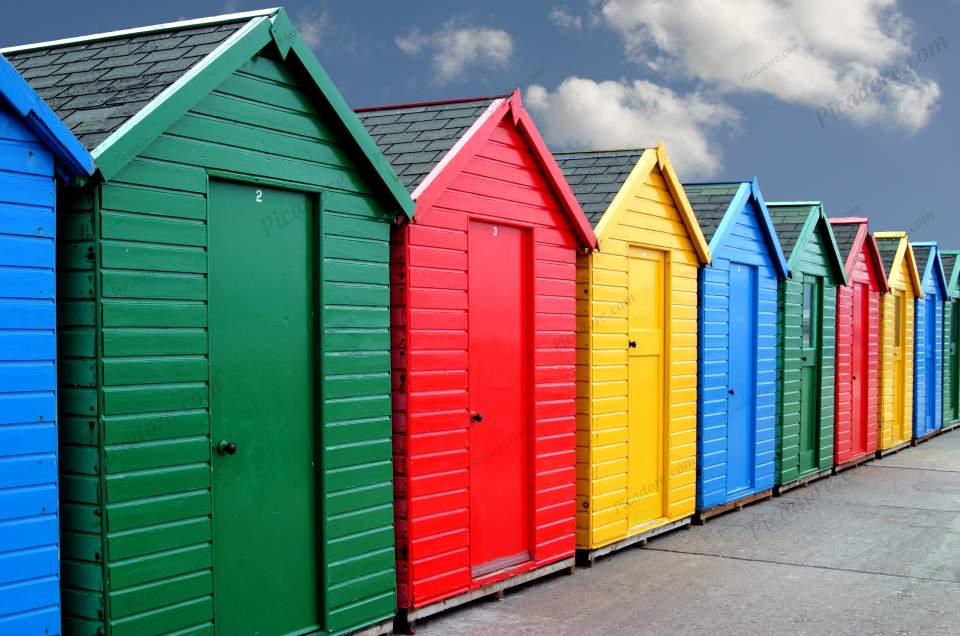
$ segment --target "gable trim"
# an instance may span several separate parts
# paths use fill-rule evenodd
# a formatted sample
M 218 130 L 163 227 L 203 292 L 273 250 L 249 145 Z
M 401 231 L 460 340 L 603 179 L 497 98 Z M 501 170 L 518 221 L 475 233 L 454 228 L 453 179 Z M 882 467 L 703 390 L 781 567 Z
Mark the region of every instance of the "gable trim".
M 755 176 L 751 182 L 742 182 L 725 213 L 709 244 L 710 252 L 715 255 L 733 228 L 735 218 L 742 212 L 751 198 L 755 201 L 760 212 L 761 228 L 764 233 L 768 249 L 771 253 L 774 264 L 781 278 L 787 278 L 790 274 L 789 266 L 785 257 L 768 210 L 759 188 L 757 180 Z
M 948 295 L 954 298 L 960 297 L 960 275 L 960 263 L 956 263 L 947 281 Z M 960 261 L 960 250 L 942 250 L 941 254 L 951 255 L 956 256 Z
M 709 264 L 712 259 L 710 250 L 698 221 L 681 183 L 671 163 L 662 140 L 656 148 L 656 155 L 659 167 L 666 183 L 677 205 L 678 211 L 687 228 L 688 233 L 700 260 L 701 264 Z
M 914 242 L 912 245 L 932 248 L 932 257 L 926 266 L 921 278 L 923 282 L 927 281 L 929 276 L 934 276 L 942 295 L 946 298 L 948 294 L 948 288 L 945 273 L 942 266 L 938 244 L 935 242 L 924 241 L 922 242 Z
M 879 248 L 873 235 L 869 233 L 867 226 L 864 225 L 865 238 L 863 240 L 874 264 L 876 274 L 879 279 L 879 287 L 881 293 L 885 293 L 890 290 L 889 283 Z
M 95 168 L 93 159 L 88 151 L 4 57 L 0 54 L 0 98 L 18 115 L 29 130 L 53 153 L 57 160 L 55 163 L 57 175 L 84 177 L 93 174 Z
M 892 276 L 898 269 L 905 259 L 908 275 L 913 284 L 915 298 L 923 298 L 922 283 L 912 248 L 908 239 L 908 234 L 903 231 L 888 231 L 884 232 L 874 232 L 875 239 L 899 239 L 898 248 L 893 260 L 891 266 L 888 276 Z M 888 279 L 888 289 L 893 289 L 890 284 Z
M 880 293 L 889 292 L 889 283 L 877 243 L 874 237 L 869 231 L 867 217 L 840 217 L 829 219 L 831 226 L 840 225 L 857 225 L 858 229 L 849 254 L 845 263 L 845 269 L 847 273 L 848 285 L 852 276 L 857 256 L 862 249 L 867 248 L 867 257 L 873 265 L 872 277 L 877 280 Z
M 290 21 L 283 9 L 254 13 L 255 17 L 228 38 L 175 82 L 161 93 L 93 150 L 92 155 L 104 179 L 108 181 L 191 108 L 269 44 L 274 42 L 285 60 L 292 51 L 338 118 L 364 158 L 382 182 L 392 199 L 407 218 L 412 218 L 414 206 L 409 194 L 356 115 L 347 105 L 344 99 Z
M 518 90 L 509 97 L 493 103 L 431 171 L 423 181 L 429 181 L 429 186 L 415 189 L 416 205 L 419 212 L 417 218 L 422 218 L 422 209 L 428 209 L 465 165 L 489 138 L 493 130 L 509 113 L 518 132 L 531 147 L 531 153 L 537 161 L 582 245 L 590 249 L 596 249 L 597 241 L 595 233 L 556 161 L 546 146 L 521 101 Z
M 820 227 L 826 232 L 828 241 L 831 249 L 828 257 L 835 272 L 839 277 L 842 285 L 847 286 L 849 280 L 830 221 L 824 212 L 822 202 L 776 203 L 771 205 L 810 205 L 810 211 L 788 261 L 791 271 L 796 267 L 796 263 L 803 251 L 806 243 Z
M 596 225 L 595 231 L 601 251 L 603 242 L 611 231 L 617 226 L 626 209 L 626 201 L 638 180 L 645 180 L 652 170 L 657 161 L 657 157 L 652 149 L 645 149 L 611 202 Z

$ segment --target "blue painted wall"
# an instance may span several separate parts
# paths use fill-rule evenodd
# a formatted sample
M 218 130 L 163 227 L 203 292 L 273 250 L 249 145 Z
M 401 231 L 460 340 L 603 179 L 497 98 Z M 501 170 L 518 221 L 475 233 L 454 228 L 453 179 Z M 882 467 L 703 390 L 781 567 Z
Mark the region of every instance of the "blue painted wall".
M 942 428 L 943 392 L 937 389 L 942 388 L 943 370 L 943 360 L 944 295 L 936 269 L 939 265 L 939 255 L 936 247 L 922 275 L 922 287 L 925 298 L 915 299 L 914 384 L 913 433 L 915 439 Z M 932 328 L 934 335 L 934 362 L 932 374 L 928 369 L 927 362 L 928 335 Z M 936 311 L 929 311 L 931 298 Z M 932 376 L 934 381 L 932 387 L 927 379 Z M 931 409 L 933 413 L 932 421 L 929 415 Z
M 0 101 L 0 634 L 56 634 L 60 633 L 57 480 L 55 285 L 55 201 L 54 158 L 23 123 L 20 117 Z
M 774 487 L 775 451 L 777 310 L 778 272 L 770 245 L 761 227 L 762 212 L 754 200 L 750 198 L 741 210 L 728 212 L 737 215 L 732 228 L 714 252 L 712 264 L 701 270 L 699 320 L 700 373 L 698 415 L 698 465 L 697 510 L 705 510 Z M 756 392 L 750 398 L 754 404 L 743 404 L 744 396 L 730 395 L 729 359 L 730 289 L 729 285 L 731 263 L 747 264 L 757 267 Z M 729 469 L 727 445 L 730 412 L 752 407 L 755 411 L 753 482 L 750 488 L 732 491 L 728 487 L 727 478 Z

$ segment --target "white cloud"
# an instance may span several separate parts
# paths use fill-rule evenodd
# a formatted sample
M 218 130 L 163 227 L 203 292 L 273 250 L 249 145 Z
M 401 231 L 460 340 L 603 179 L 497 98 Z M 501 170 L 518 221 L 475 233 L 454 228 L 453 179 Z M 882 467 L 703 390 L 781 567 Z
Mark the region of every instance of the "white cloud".
M 719 129 L 737 129 L 741 117 L 736 110 L 697 92 L 681 95 L 667 88 L 642 80 L 632 82 L 610 81 L 597 82 L 579 77 L 567 77 L 553 93 L 539 85 L 532 85 L 526 90 L 525 101 L 528 108 L 536 114 L 538 125 L 549 143 L 559 148 L 570 149 L 618 149 L 653 146 L 662 138 L 682 177 L 707 176 L 716 172 L 720 165 L 720 151 L 709 139 L 709 133 Z
M 509 33 L 496 29 L 462 26 L 452 21 L 443 25 L 440 30 L 426 35 L 415 28 L 408 35 L 395 37 L 395 43 L 401 51 L 409 55 L 417 55 L 428 50 L 432 56 L 432 63 L 438 79 L 441 83 L 448 82 L 461 76 L 469 65 L 478 65 L 490 68 L 503 68 L 509 63 L 513 49 L 513 40 Z
M 608 26 L 621 34 L 629 55 L 653 69 L 698 79 L 722 91 L 766 93 L 786 102 L 827 109 L 833 104 L 856 104 L 843 113 L 859 123 L 887 122 L 913 132 L 926 125 L 939 106 L 940 88 L 935 80 L 921 75 L 913 59 L 911 22 L 898 10 L 898 0 L 723 0 L 604 0 L 601 9 Z M 879 90 L 863 91 L 863 87 L 884 75 L 886 79 Z M 903 71 L 893 77 L 889 71 L 895 67 Z M 850 100 L 859 93 L 864 99 Z
M 303 40 L 312 48 L 319 48 L 324 42 L 325 36 L 329 33 L 330 21 L 329 14 L 324 11 L 309 9 L 299 13 L 296 17 L 295 24 Z
M 562 31 L 581 30 L 583 26 L 583 22 L 580 16 L 573 15 L 568 11 L 566 7 L 560 6 L 553 6 L 550 11 L 549 16 L 550 21 Z

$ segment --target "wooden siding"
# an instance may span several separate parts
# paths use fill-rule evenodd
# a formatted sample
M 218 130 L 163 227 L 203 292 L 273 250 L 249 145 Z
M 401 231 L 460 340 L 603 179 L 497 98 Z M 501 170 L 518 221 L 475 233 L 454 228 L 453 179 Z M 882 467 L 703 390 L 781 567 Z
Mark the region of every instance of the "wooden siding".
M 840 281 L 832 267 L 827 250 L 832 249 L 822 227 L 817 227 L 804 244 L 795 248 L 804 250 L 791 270 L 791 278 L 780 281 L 778 292 L 777 409 L 777 457 L 776 478 L 778 484 L 788 484 L 804 476 L 799 471 L 801 411 L 801 327 L 803 307 L 803 276 L 815 276 L 823 281 L 822 323 L 822 358 L 819 371 L 820 412 L 816 471 L 827 470 L 833 466 L 835 404 L 834 400 L 837 316 L 836 286 Z
M 55 282 L 55 207 L 54 157 L 0 100 L 0 634 L 59 633 L 60 627 L 57 472 Z
M 577 469 L 577 547 L 595 548 L 694 514 L 696 501 L 697 293 L 699 263 L 696 251 L 659 168 L 654 168 L 645 181 L 639 181 L 624 203 L 625 209 L 616 227 L 608 230 L 600 251 L 578 258 L 578 316 L 577 339 L 578 358 Z M 667 398 L 663 482 L 641 486 L 641 493 L 663 489 L 668 515 L 648 521 L 641 527 L 629 527 L 628 407 L 632 402 L 629 388 L 627 350 L 629 304 L 646 301 L 628 288 L 628 250 L 634 246 L 663 250 L 668 254 L 666 314 L 665 377 L 664 391 Z
M 738 215 L 724 243 L 714 251 L 712 264 L 701 270 L 699 324 L 700 333 L 699 344 L 698 456 L 697 510 L 704 510 L 726 503 L 728 499 L 726 486 L 727 464 L 728 372 L 730 307 L 729 272 L 731 262 L 757 266 L 758 302 L 756 418 L 756 440 L 754 474 L 754 491 L 769 489 L 774 486 L 776 415 L 776 381 L 778 274 L 770 248 L 761 226 L 761 212 L 752 199 Z
M 427 209 L 417 209 L 417 222 L 395 232 L 392 304 L 396 463 L 399 599 L 400 607 L 419 607 L 572 555 L 575 548 L 575 314 L 576 236 L 532 153 L 508 116 L 489 136 Z M 467 348 L 467 229 L 472 216 L 524 224 L 533 230 L 533 267 L 534 375 L 532 435 L 532 560 L 480 580 L 473 579 L 470 561 L 468 371 Z
M 898 269 L 888 273 L 888 284 L 891 291 L 883 294 L 881 301 L 881 413 L 879 443 L 879 449 L 884 450 L 909 441 L 912 435 L 914 381 L 914 332 L 915 320 L 914 285 L 908 271 L 905 253 Z M 899 291 L 905 293 L 904 311 L 906 324 L 901 345 L 905 357 L 904 368 L 904 436 L 897 438 L 894 433 L 894 370 L 895 298 L 894 293 Z
M 65 217 L 67 240 L 80 241 L 63 252 L 76 257 L 78 272 L 64 273 L 67 295 L 85 302 L 67 304 L 60 313 L 64 339 L 70 337 L 63 381 L 65 424 L 72 432 L 64 463 L 71 509 L 65 511 L 73 559 L 63 573 L 68 587 L 83 590 L 67 608 L 75 633 L 93 633 L 99 612 L 106 617 L 105 633 L 114 635 L 184 631 L 200 634 L 213 632 L 209 385 L 207 349 L 206 222 L 207 170 L 228 171 L 239 179 L 270 178 L 293 187 L 324 192 L 322 330 L 326 353 L 322 362 L 321 507 L 325 515 L 318 531 L 324 584 L 320 624 L 331 633 L 346 632 L 393 616 L 395 595 L 390 426 L 388 284 L 389 220 L 397 211 L 381 209 L 381 191 L 344 142 L 343 133 L 318 95 L 303 90 L 303 75 L 264 55 L 250 61 L 158 138 L 111 181 L 82 198 Z M 97 304 L 93 307 L 93 266 L 85 255 L 96 254 Z M 95 253 L 91 230 L 97 228 Z
M 867 380 L 865 386 L 867 393 L 867 412 L 865 416 L 868 422 L 866 446 L 867 453 L 873 453 L 877 447 L 880 417 L 881 305 L 880 283 L 869 253 L 868 241 L 864 240 L 856 254 L 852 268 L 849 272 L 850 285 L 837 287 L 837 340 L 835 406 L 835 464 L 841 464 L 859 457 L 852 454 L 853 415 L 852 400 L 852 357 L 854 353 L 854 284 L 864 284 L 869 286 L 869 297 L 867 345 Z
M 951 406 L 953 380 L 951 368 L 952 324 L 953 314 L 957 309 L 957 300 L 948 297 L 943 304 L 942 353 L 942 416 L 941 425 L 949 425 L 954 421 L 951 410 Z
M 935 260 L 931 265 L 931 274 L 923 282 L 924 297 L 915 300 L 915 329 L 914 344 L 915 348 L 914 365 L 914 399 L 913 422 L 914 437 L 921 436 L 940 428 L 942 422 L 943 392 L 942 393 L 944 307 L 943 296 L 936 279 L 936 273 L 932 271 L 936 264 Z M 933 321 L 936 342 L 934 344 L 934 386 L 929 386 L 926 380 L 926 362 L 927 331 L 926 326 L 929 319 Z M 932 429 L 927 429 L 925 422 L 927 405 L 931 395 L 935 403 Z M 930 296 L 935 297 L 937 310 L 932 318 L 928 316 L 927 303 Z M 935 253 L 929 258 L 933 261 Z

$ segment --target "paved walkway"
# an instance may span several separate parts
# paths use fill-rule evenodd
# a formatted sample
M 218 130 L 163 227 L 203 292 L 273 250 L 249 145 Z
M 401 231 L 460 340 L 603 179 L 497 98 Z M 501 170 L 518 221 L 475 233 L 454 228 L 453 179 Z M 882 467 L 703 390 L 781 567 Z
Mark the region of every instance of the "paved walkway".
M 960 635 L 960 429 L 904 451 L 731 514 L 652 540 L 646 548 L 633 548 L 602 559 L 591 569 L 580 568 L 574 577 L 558 575 L 509 592 L 502 602 L 486 600 L 419 622 L 417 632 L 421 636 L 448 634 L 480 635 L 561 634 L 619 635 L 701 633 L 711 636 L 750 634 L 839 634 Z

